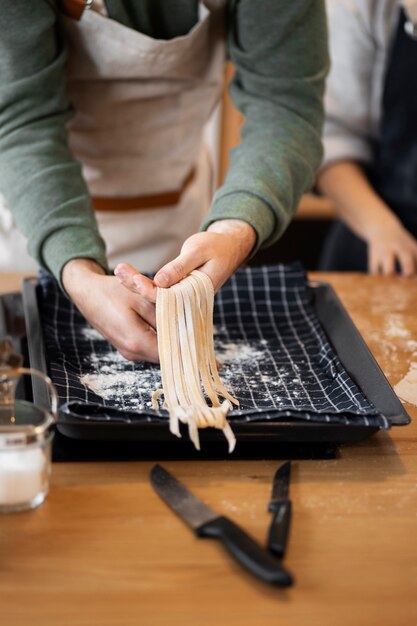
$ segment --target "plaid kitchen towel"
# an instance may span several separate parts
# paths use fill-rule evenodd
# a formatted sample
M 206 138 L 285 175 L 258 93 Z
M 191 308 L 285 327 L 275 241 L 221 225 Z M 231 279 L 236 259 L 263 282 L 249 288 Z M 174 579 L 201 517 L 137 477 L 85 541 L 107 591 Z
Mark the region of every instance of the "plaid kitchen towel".
M 379 413 L 350 378 L 330 345 L 317 317 L 312 301 L 312 292 L 303 268 L 298 264 L 241 269 L 237 271 L 216 296 L 214 316 L 216 357 L 221 364 L 220 376 L 240 402 L 240 408 L 229 413 L 230 421 L 294 418 L 323 422 L 390 427 L 388 419 Z M 127 361 L 94 329 L 89 325 L 74 306 L 61 292 L 55 280 L 45 273 L 40 273 L 42 321 L 49 372 L 59 394 L 62 411 L 79 419 L 120 421 L 125 422 L 167 419 L 167 412 L 151 410 L 151 392 L 161 387 L 159 367 L 151 364 Z

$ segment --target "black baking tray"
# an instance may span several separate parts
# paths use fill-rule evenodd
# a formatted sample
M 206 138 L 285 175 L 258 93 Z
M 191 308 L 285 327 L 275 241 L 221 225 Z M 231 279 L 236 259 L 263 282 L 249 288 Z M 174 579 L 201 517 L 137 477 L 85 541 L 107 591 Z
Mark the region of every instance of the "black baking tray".
M 76 420 L 61 412 L 57 426 L 56 448 L 72 447 L 70 442 L 78 442 L 78 447 L 68 454 L 72 458 L 140 458 L 153 455 L 152 446 L 156 443 L 158 455 L 178 457 L 227 456 L 227 447 L 222 434 L 212 428 L 200 431 L 202 452 L 196 453 L 186 435 L 180 440 L 169 432 L 168 425 L 162 422 L 120 423 Z M 377 409 L 387 417 L 393 425 L 404 425 L 410 423 L 410 418 L 368 348 L 333 289 L 327 282 L 311 282 L 314 307 L 326 334 L 347 372 Z M 280 449 L 284 457 L 297 456 L 315 456 L 312 445 L 319 456 L 328 456 L 329 451 L 341 444 L 351 444 L 365 439 L 380 429 L 374 426 L 320 423 L 287 418 L 274 421 L 234 422 L 233 427 L 238 444 L 232 456 L 280 456 Z M 24 279 L 21 301 L 19 294 L 7 294 L 3 296 L 0 317 L 0 329 L 3 322 L 3 332 L 9 334 L 16 323 L 10 310 L 11 302 L 24 315 L 26 336 L 22 337 L 22 322 L 18 323 L 20 340 L 27 341 L 27 353 L 30 366 L 48 374 L 45 355 L 40 314 L 40 286 L 35 278 Z M 32 379 L 33 401 L 40 404 L 48 402 L 47 390 L 40 380 Z

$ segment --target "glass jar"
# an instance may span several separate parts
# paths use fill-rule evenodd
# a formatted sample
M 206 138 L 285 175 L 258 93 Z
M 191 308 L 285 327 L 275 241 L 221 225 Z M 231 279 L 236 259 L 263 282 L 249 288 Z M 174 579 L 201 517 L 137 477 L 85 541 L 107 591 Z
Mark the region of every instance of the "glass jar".
M 43 502 L 48 492 L 51 469 L 51 447 L 53 436 L 53 427 L 57 418 L 57 396 L 56 391 L 50 379 L 36 370 L 18 367 L 13 369 L 0 371 L 0 512 L 13 512 L 34 508 Z M 51 402 L 50 408 L 39 407 L 25 400 L 15 399 L 14 394 L 19 378 L 23 375 L 31 375 L 42 379 L 49 386 Z

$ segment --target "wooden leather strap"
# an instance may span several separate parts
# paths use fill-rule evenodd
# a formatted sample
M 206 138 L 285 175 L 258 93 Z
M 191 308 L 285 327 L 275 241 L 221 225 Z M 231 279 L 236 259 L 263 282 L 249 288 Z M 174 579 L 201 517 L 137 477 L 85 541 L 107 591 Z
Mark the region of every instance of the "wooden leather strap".
M 85 9 L 90 7 L 92 3 L 92 0 L 61 0 L 61 10 L 66 16 L 79 21 L 83 14 Z
M 144 209 L 151 209 L 165 207 L 172 207 L 177 205 L 186 189 L 195 177 L 195 168 L 193 168 L 184 181 L 181 188 L 176 191 L 132 197 L 121 197 L 117 198 L 101 197 L 92 197 L 92 204 L 93 208 L 98 211 L 130 211 Z

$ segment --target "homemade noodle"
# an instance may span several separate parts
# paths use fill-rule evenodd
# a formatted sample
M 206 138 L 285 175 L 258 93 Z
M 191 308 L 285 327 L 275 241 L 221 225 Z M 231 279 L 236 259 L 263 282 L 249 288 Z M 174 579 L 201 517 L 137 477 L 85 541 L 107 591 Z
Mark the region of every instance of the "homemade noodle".
M 179 422 L 187 424 L 190 438 L 198 450 L 200 449 L 198 428 L 214 427 L 222 430 L 229 444 L 229 452 L 233 452 L 236 442 L 235 437 L 226 417 L 233 404 L 238 406 L 239 402 L 229 393 L 219 378 L 215 359 L 213 341 L 213 312 L 214 290 L 210 279 L 206 274 L 195 270 L 181 282 L 167 289 L 161 288 L 157 289 L 156 313 L 159 354 L 163 389 L 155 391 L 152 398 L 152 407 L 158 410 L 158 399 L 162 392 L 164 396 L 164 407 L 168 410 L 170 419 L 170 431 L 180 438 Z M 204 393 L 211 402 L 211 407 L 207 402 Z M 219 401 L 219 396 L 224 398 L 223 402 Z

